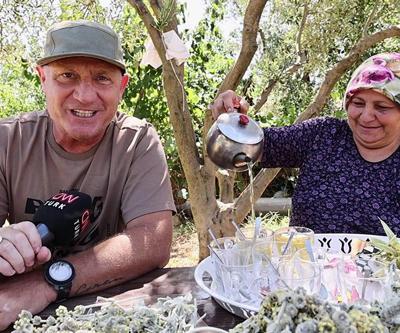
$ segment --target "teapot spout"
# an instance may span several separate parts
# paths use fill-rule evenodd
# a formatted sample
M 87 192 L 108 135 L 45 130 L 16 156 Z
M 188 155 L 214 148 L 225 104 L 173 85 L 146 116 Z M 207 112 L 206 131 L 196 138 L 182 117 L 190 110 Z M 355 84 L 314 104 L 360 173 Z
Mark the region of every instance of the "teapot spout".
M 245 166 L 250 162 L 253 160 L 245 154 L 244 153 L 240 153 L 236 155 L 235 155 L 233 159 L 233 165 L 238 168 L 244 167 Z

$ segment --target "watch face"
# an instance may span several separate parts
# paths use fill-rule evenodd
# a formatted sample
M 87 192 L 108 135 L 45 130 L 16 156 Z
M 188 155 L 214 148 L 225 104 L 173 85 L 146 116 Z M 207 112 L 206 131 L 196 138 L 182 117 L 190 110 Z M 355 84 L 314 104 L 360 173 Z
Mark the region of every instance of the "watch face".
M 66 281 L 71 278 L 72 274 L 73 276 L 73 271 L 71 266 L 67 263 L 63 261 L 58 261 L 56 262 L 52 263 L 48 270 L 49 275 L 53 280 L 61 282 Z

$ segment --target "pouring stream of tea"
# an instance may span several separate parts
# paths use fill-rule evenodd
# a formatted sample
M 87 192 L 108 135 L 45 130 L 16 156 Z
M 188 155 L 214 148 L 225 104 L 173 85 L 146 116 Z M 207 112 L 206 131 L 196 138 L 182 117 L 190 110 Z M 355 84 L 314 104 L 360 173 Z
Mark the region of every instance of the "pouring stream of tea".
M 247 162 L 247 164 L 249 175 L 250 196 L 251 212 L 251 220 L 254 224 L 255 218 L 254 201 L 254 197 L 253 174 L 252 169 L 254 164 L 251 160 L 250 162 Z

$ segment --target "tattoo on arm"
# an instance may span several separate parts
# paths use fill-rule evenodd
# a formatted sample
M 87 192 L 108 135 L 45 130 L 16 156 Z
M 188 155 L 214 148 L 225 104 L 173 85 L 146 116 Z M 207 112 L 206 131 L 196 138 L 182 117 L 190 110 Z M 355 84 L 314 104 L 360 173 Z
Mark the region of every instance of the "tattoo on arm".
M 104 282 L 100 283 L 92 284 L 94 285 L 83 284 L 77 289 L 76 294 L 77 295 L 85 294 L 88 293 L 97 289 L 105 289 L 105 287 L 113 285 L 118 281 L 123 280 L 123 278 L 121 277 L 117 277 L 119 278 L 105 280 Z

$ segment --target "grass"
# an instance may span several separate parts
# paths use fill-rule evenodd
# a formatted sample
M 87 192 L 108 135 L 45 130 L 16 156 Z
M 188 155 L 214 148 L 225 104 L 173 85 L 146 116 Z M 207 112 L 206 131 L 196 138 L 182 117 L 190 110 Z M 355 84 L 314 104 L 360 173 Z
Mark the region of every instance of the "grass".
M 196 231 L 193 221 L 186 220 L 185 222 L 175 227 L 174 228 L 173 240 L 172 244 L 170 261 L 166 267 L 190 267 L 198 264 L 198 240 Z M 287 216 L 283 216 L 276 213 L 268 213 L 260 215 L 262 219 L 262 225 L 268 229 L 275 230 L 288 225 L 289 219 Z M 240 228 L 251 228 L 253 223 L 250 221 L 246 221 Z
M 175 227 L 174 228 L 173 239 L 172 243 L 171 254 L 170 260 L 167 267 L 188 267 L 197 265 L 198 261 L 198 241 L 196 229 L 192 221 L 187 221 Z

